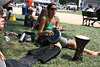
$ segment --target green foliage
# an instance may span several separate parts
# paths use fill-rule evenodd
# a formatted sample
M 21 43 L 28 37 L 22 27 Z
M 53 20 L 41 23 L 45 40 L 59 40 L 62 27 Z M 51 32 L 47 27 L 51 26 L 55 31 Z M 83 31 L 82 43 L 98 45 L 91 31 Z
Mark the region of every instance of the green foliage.
M 80 0 L 59 0 L 60 4 L 65 4 L 71 2 L 75 2 L 78 6 L 78 1 Z
M 26 0 L 12 0 L 12 2 L 17 2 L 18 3 L 22 2 L 26 2 Z
M 19 42 L 19 41 L 18 37 L 12 36 L 7 36 L 10 38 L 10 42 L 9 40 L 8 42 L 4 40 L 4 35 L 3 37 L 0 33 L 0 49 L 3 53 L 7 60 L 8 59 L 13 59 L 17 60 L 26 55 L 28 50 L 39 48 L 39 44 L 37 44 L 36 40 L 38 36 L 37 33 L 39 31 L 35 30 L 37 29 L 31 30 L 31 28 L 23 26 L 24 22 L 22 21 L 5 21 L 7 26 L 8 27 L 4 28 L 4 32 L 11 31 L 11 32 L 15 32 L 19 33 L 25 31 L 31 31 L 36 33 L 35 41 L 33 42 Z M 32 67 L 99 67 L 100 65 L 100 56 L 93 56 L 88 54 L 84 52 L 83 55 L 83 62 L 77 61 L 78 62 L 72 61 L 72 59 L 75 53 L 75 51 L 70 48 L 64 48 L 60 51 L 62 52 L 55 58 L 51 60 L 45 64 L 43 64 L 38 61 L 37 60 L 36 64 L 33 64 Z M 68 30 L 60 32 L 62 33 L 62 37 L 63 36 L 70 39 L 74 39 L 75 35 L 83 35 L 89 37 L 91 40 L 90 41 L 86 46 L 87 49 L 96 51 L 100 51 L 100 29 L 98 28 L 88 27 L 80 25 L 76 25 L 64 23 L 62 23 L 61 21 L 60 26 L 62 26 Z M 22 18 L 25 16 L 19 15 L 14 15 L 18 18 Z
M 77 5 L 79 0 L 59 0 L 60 4 L 65 4 L 71 2 L 75 2 Z M 17 2 L 26 2 L 26 0 L 12 0 L 13 3 L 14 1 Z
M 64 4 L 68 3 L 68 0 L 59 0 L 60 4 Z

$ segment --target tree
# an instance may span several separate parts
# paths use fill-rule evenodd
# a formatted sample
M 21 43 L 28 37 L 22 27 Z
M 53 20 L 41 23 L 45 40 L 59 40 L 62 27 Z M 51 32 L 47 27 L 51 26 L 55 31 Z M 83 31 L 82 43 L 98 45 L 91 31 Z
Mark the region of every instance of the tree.
M 68 0 L 59 0 L 60 4 L 66 4 Z
M 78 1 L 80 0 L 59 0 L 60 4 L 65 4 L 71 2 L 75 2 L 78 6 Z
M 26 2 L 26 0 L 12 0 L 12 2 Z

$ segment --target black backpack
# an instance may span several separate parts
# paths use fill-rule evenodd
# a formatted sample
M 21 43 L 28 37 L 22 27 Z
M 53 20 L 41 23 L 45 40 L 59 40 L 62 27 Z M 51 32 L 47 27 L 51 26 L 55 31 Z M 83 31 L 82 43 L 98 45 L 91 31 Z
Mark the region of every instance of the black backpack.
M 35 35 L 35 33 L 34 32 L 30 32 L 24 31 L 26 32 L 22 32 L 18 34 L 18 36 L 19 40 L 23 33 L 25 33 L 26 34 L 23 41 L 28 41 L 26 42 L 34 41 Z
M 29 65 L 25 65 L 15 60 L 11 59 L 7 59 L 5 62 L 7 67 L 31 67 Z
M 54 58 L 60 54 L 60 48 L 57 46 L 53 45 L 49 45 L 49 46 L 42 47 L 37 49 L 29 50 L 28 53 L 29 55 L 33 55 L 34 57 L 42 63 L 46 63 L 47 62 L 53 58 Z

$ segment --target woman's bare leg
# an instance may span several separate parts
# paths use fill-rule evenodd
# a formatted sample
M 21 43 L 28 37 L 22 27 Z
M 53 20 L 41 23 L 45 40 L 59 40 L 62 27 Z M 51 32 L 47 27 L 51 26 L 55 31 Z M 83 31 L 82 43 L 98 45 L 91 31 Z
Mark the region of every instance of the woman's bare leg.
M 58 42 L 55 44 L 49 44 L 51 45 L 55 45 L 59 47 L 61 49 L 62 49 L 62 45 Z
M 89 54 L 95 55 L 96 56 L 100 55 L 100 52 L 95 52 L 84 48 L 84 52 L 85 52 Z
M 71 46 L 75 51 L 77 47 L 77 46 L 75 41 L 73 40 L 68 40 L 67 45 L 67 46 Z M 100 52 L 95 52 L 84 48 L 84 52 L 85 52 L 92 55 L 96 56 L 100 55 Z

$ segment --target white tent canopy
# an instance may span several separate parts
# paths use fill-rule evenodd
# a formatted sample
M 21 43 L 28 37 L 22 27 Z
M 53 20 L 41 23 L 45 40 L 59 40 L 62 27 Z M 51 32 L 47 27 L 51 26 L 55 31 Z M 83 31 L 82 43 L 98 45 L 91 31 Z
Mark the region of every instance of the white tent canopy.
M 32 0 L 36 2 L 38 1 L 40 3 L 51 3 L 50 0 Z

